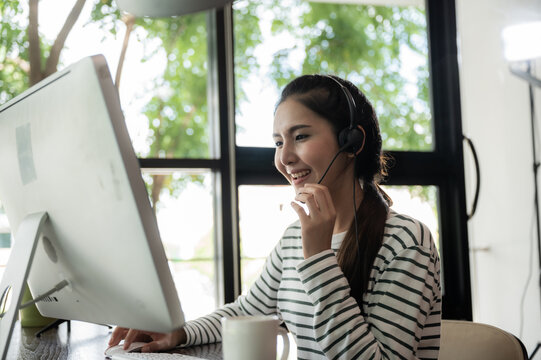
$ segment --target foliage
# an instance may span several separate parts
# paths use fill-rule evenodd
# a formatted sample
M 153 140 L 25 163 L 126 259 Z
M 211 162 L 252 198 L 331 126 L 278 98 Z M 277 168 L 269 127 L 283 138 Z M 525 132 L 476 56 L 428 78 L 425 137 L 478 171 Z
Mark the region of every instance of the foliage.
M 274 4 L 273 32 L 278 33 L 286 32 L 298 40 L 293 48 L 284 48 L 275 56 L 270 74 L 280 88 L 299 74 L 320 73 L 332 73 L 347 78 L 357 85 L 371 100 L 379 116 L 385 147 L 390 150 L 432 150 L 430 109 L 428 95 L 428 76 L 427 65 L 428 53 L 425 15 L 423 10 L 413 7 L 396 7 L 361 5 L 346 5 L 335 3 L 308 2 L 297 0 L 286 8 Z M 408 80 L 403 72 L 404 59 L 411 54 L 418 54 L 423 61 L 415 70 L 416 83 Z M 301 50 L 306 54 L 300 67 L 291 60 L 291 53 Z M 292 18 L 289 12 L 290 6 L 302 9 L 298 19 Z
M 254 2 L 248 2 L 238 1 L 235 6 L 234 14 L 234 42 L 235 82 L 235 89 L 236 107 L 238 110 L 240 102 L 248 100 L 241 85 L 243 81 L 259 69 L 258 60 L 255 53 L 257 46 L 261 44 L 263 40 L 259 22 L 259 14 L 265 10 L 265 4 Z
M 158 51 L 151 52 L 140 61 L 149 61 L 152 56 L 164 56 L 167 60 L 163 76 L 154 80 L 154 89 L 148 90 L 155 94 L 143 110 L 148 120 L 149 131 L 147 141 L 149 148 L 147 153 L 138 155 L 156 158 L 207 158 L 211 156 L 210 148 L 214 145 L 210 144 L 212 124 L 209 124 L 207 97 L 208 49 L 207 16 L 205 12 L 166 19 L 153 19 L 147 18 L 137 19 L 133 31 L 137 36 L 138 41 L 145 43 L 158 39 L 161 44 Z M 196 175 L 182 176 L 156 174 L 145 178 L 154 206 L 159 202 L 160 192 L 164 189 L 174 194 L 180 192 L 188 182 L 203 182 L 202 178 Z M 114 35 L 119 31 L 118 23 L 122 16 L 114 7 L 114 3 L 109 0 L 98 3 L 92 13 L 94 21 L 98 21 Z M 255 65 L 250 52 L 258 38 L 251 36 L 251 40 L 237 47 L 236 57 L 240 63 L 251 64 L 241 67 L 245 71 L 235 74 L 241 80 Z M 257 20 L 253 13 L 249 12 L 240 16 L 239 29 L 249 26 L 253 29 L 257 28 Z
M 23 10 L 18 1 L 0 1 L 0 14 L 1 18 L 0 27 L 0 104 L 7 101 L 27 88 L 29 83 L 28 70 L 28 50 L 25 45 L 28 41 L 26 31 L 26 26 L 14 21 L 22 17 Z
M 413 82 L 402 73 L 401 66 L 406 54 L 418 54 L 426 60 L 428 56 L 425 17 L 423 10 L 412 7 L 391 7 L 312 2 L 297 0 L 240 0 L 235 2 L 234 31 L 235 86 L 237 107 L 248 98 L 241 86 L 244 80 L 258 72 L 259 67 L 256 55 L 258 46 L 264 46 L 260 23 L 261 17 L 272 17 L 271 35 L 288 34 L 296 39 L 294 47 L 281 49 L 274 56 L 269 76 L 280 88 L 297 75 L 316 72 L 333 73 L 348 78 L 361 88 L 373 102 L 379 116 L 386 149 L 430 150 L 432 146 L 427 63 L 422 61 L 412 74 Z M 166 60 L 163 76 L 155 79 L 153 89 L 148 90 L 153 96 L 143 110 L 148 122 L 147 150 L 139 156 L 162 158 L 211 158 L 210 129 L 207 96 L 208 48 L 207 18 L 205 12 L 168 19 L 136 19 L 132 32 L 142 44 L 161 43 L 141 61 L 148 61 L 154 56 L 163 56 Z M 29 86 L 28 39 L 24 11 L 19 0 L 0 0 L 0 102 L 4 102 Z M 111 36 L 125 35 L 125 19 L 113 0 L 95 0 L 92 5 L 91 18 L 84 21 L 96 23 Z M 153 203 L 157 207 L 161 191 L 168 191 L 174 194 L 182 190 L 188 181 L 203 181 L 196 175 L 185 176 L 177 173 L 172 175 L 154 174 L 145 177 Z M 41 57 L 44 64 L 53 41 L 40 37 Z M 299 52 L 305 54 L 300 65 L 290 60 Z
M 372 102 L 378 114 L 385 150 L 426 151 L 432 149 L 432 134 L 429 92 L 428 51 L 425 14 L 423 9 L 412 7 L 398 7 L 363 5 L 347 5 L 334 2 L 325 3 L 317 1 L 291 0 L 244 0 L 235 2 L 235 10 L 245 12 L 252 11 L 272 21 L 271 35 L 277 38 L 284 36 L 294 39 L 293 46 L 284 46 L 274 54 L 269 74 L 259 74 L 273 80 L 279 89 L 300 74 L 322 73 L 333 73 L 348 79 L 358 86 Z M 250 32 L 235 31 L 236 43 L 243 43 L 251 37 Z M 430 195 L 428 190 L 416 190 L 415 195 L 429 201 Z M 416 66 L 407 73 L 405 65 L 411 66 L 412 61 Z

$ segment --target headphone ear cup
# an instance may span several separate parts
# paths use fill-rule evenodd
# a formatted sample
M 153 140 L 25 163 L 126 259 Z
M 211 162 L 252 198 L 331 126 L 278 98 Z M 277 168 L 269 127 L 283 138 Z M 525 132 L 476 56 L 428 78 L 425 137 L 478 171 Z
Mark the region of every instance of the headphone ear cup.
M 364 143 L 364 136 L 365 138 L 364 132 L 357 128 L 346 128 L 341 130 L 338 137 L 339 147 L 344 151 L 355 154 L 363 147 Z

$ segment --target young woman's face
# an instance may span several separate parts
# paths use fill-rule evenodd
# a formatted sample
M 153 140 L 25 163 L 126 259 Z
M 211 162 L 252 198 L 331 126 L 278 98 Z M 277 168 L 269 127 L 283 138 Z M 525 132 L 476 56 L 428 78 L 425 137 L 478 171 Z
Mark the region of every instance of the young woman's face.
M 273 136 L 276 146 L 274 163 L 279 172 L 294 186 L 296 192 L 307 183 L 316 183 L 320 180 L 339 148 L 335 132 L 329 122 L 296 100 L 288 99 L 279 105 L 275 114 L 273 132 Z M 322 183 L 330 188 L 338 188 L 344 179 L 343 173 L 346 167 L 354 163 L 347 160 L 347 155 L 341 154 L 332 166 Z

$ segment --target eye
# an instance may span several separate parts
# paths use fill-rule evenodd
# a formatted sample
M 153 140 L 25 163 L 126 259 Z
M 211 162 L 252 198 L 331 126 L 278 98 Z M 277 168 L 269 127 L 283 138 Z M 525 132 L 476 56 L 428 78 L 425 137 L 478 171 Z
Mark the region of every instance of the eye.
M 306 139 L 309 136 L 304 134 L 300 134 L 295 136 L 295 140 L 298 141 Z
M 277 147 L 281 147 L 283 144 L 283 142 L 281 141 L 275 141 L 275 146 Z

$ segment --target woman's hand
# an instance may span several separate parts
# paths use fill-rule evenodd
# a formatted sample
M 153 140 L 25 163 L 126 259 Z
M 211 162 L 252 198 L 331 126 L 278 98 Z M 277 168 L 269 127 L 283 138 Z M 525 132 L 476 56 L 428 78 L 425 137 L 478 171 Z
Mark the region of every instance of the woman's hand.
M 113 331 L 108 344 L 111 347 L 119 344 L 122 339 L 124 339 L 123 349 L 127 349 L 133 342 L 138 341 L 147 342 L 147 344 L 141 348 L 141 352 L 154 352 L 168 350 L 186 342 L 187 338 L 185 330 L 181 329 L 168 333 L 160 333 L 141 331 L 133 329 L 129 329 L 120 327 L 116 327 Z
M 323 251 L 330 249 L 336 216 L 336 211 L 330 194 L 326 186 L 318 184 L 306 184 L 296 195 L 295 200 L 306 204 L 309 212 L 308 215 L 301 206 L 294 202 L 290 204 L 298 214 L 301 224 L 302 241 L 303 247 L 303 252 L 305 259 Z

